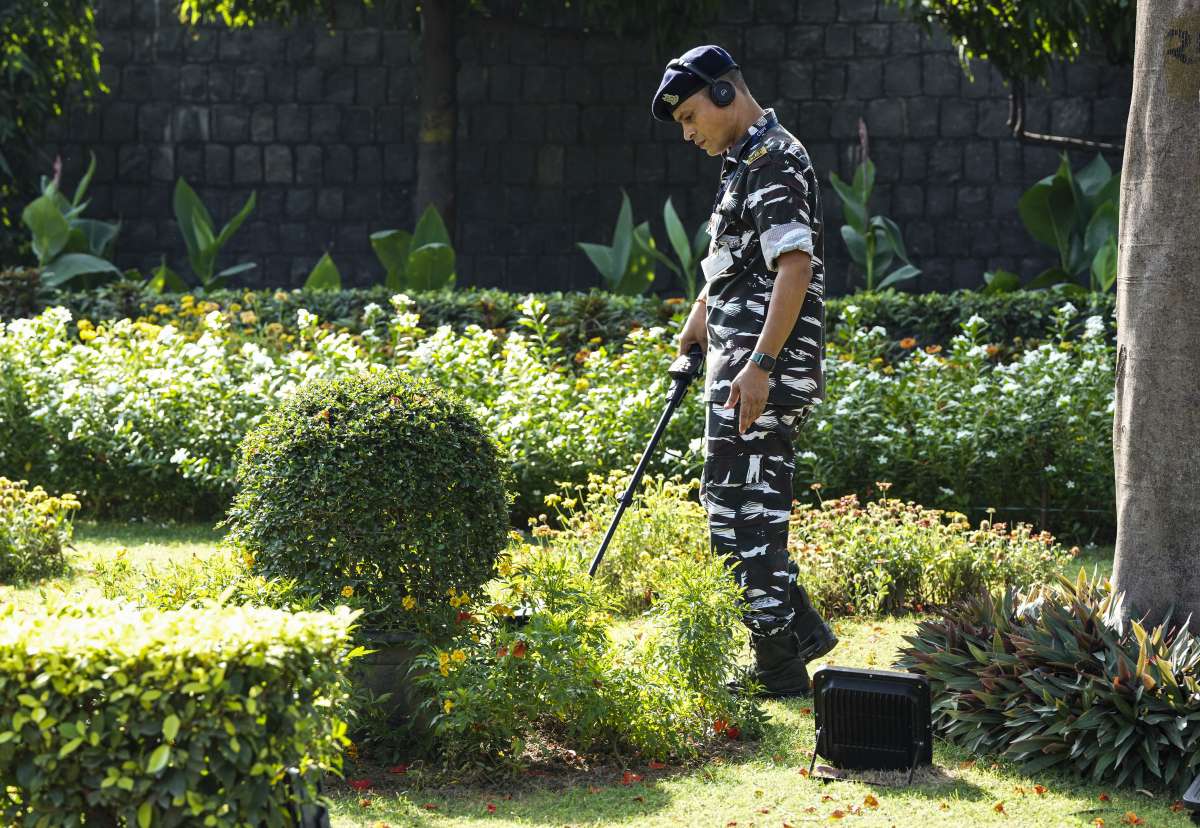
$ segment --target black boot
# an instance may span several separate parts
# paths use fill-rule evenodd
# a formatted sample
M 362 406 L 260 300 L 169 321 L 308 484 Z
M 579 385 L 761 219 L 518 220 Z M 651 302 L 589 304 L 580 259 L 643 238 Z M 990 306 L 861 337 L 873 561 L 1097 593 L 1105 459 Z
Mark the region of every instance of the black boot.
M 751 642 L 755 657 L 754 679 L 763 687 L 758 696 L 764 698 L 776 698 L 806 696 L 812 691 L 804 660 L 800 656 L 799 642 L 791 629 L 787 628 L 773 635 L 762 636 L 752 633 Z
M 793 581 L 790 590 L 790 599 L 794 616 L 789 628 L 795 633 L 799 643 L 800 656 L 805 663 L 810 662 L 830 652 L 838 643 L 838 639 L 830 627 L 813 607 L 805 590 L 797 581 Z

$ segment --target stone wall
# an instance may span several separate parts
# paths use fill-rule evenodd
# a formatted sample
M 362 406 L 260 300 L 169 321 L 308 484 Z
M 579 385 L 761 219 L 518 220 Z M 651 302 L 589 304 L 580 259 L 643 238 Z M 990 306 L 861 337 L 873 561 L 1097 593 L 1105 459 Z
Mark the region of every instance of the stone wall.
M 184 247 L 173 219 L 171 196 L 176 177 L 186 176 L 222 225 L 255 190 L 258 206 L 217 265 L 258 261 L 244 284 L 298 286 L 324 252 L 330 252 L 349 284 L 369 284 L 382 277 L 367 237 L 379 228 L 412 228 L 420 81 L 420 46 L 400 14 L 341 0 L 333 35 L 319 21 L 288 28 L 265 24 L 250 30 L 181 26 L 164 0 L 97 0 L 104 78 L 112 91 L 92 113 L 76 107 L 57 122 L 47 149 L 63 153 L 68 187 L 73 188 L 92 150 L 99 160 L 88 215 L 124 221 L 117 258 L 120 267 L 153 267 L 163 254 L 181 273 L 187 270 Z M 697 40 L 723 44 L 741 64 L 751 90 L 808 147 L 823 181 L 833 169 L 850 178 L 860 116 L 868 126 L 878 182 L 871 210 L 895 218 L 923 275 L 909 287 L 923 291 L 978 286 L 984 269 L 1004 266 L 1030 278 L 1052 262 L 1049 252 L 1026 235 L 1016 214 L 1017 196 L 1058 164 L 1055 150 L 1020 145 L 1006 132 L 1007 94 L 994 71 L 977 63 L 975 82 L 966 80 L 946 39 L 926 36 L 880 0 L 725 1 L 719 20 Z M 636 221 L 649 219 L 663 247 L 662 205 L 669 194 L 690 230 L 709 214 L 720 163 L 682 140 L 679 127 L 652 120 L 648 104 L 665 62 L 647 44 L 589 32 L 567 21 L 545 29 L 502 16 L 462 15 L 458 37 L 457 226 L 459 284 L 523 290 L 585 289 L 601 282 L 576 241 L 609 242 L 623 187 L 631 195 Z M 1026 116 L 1029 130 L 1119 140 L 1123 138 L 1131 71 L 1091 60 L 1057 70 L 1049 92 L 1033 91 Z M 830 186 L 824 187 L 829 292 L 847 293 L 847 255 L 839 237 L 840 205 Z M 656 291 L 678 293 L 664 270 Z M 1072 154 L 1076 167 L 1091 156 Z

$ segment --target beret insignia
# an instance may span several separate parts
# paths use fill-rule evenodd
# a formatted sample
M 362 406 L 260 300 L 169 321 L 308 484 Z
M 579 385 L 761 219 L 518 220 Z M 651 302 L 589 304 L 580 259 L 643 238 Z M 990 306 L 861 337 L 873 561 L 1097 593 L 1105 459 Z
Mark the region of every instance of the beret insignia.
M 676 105 L 679 100 L 679 96 L 675 94 L 667 93 L 662 94 L 662 99 L 667 103 L 672 106 Z

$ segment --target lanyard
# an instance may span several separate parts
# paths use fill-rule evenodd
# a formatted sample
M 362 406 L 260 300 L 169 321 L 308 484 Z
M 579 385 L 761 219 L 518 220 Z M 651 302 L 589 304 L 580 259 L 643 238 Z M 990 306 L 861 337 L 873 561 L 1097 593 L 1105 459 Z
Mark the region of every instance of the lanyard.
M 766 132 L 778 123 L 777 118 L 773 112 L 766 114 L 766 123 L 752 135 L 742 147 L 738 155 L 738 160 L 735 169 L 719 183 L 717 195 L 713 205 L 713 213 L 717 212 L 718 206 L 727 192 L 733 188 L 746 165 L 742 159 L 762 140 Z

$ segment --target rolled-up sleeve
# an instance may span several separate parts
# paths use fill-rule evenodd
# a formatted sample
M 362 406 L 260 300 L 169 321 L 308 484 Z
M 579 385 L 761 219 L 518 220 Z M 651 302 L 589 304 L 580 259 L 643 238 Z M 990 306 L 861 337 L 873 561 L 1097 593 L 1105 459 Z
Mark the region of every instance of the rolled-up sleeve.
M 810 218 L 809 184 L 797 159 L 785 153 L 770 152 L 747 169 L 745 209 L 758 231 L 763 257 L 768 269 L 775 272 L 778 268 L 778 257 L 785 252 L 798 249 L 813 255 L 813 234 Z

